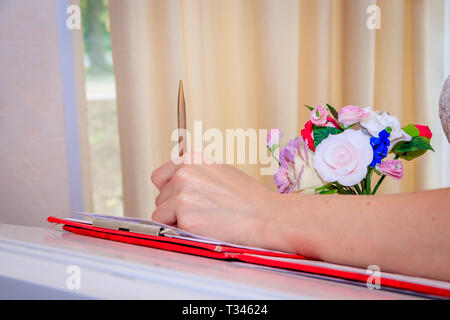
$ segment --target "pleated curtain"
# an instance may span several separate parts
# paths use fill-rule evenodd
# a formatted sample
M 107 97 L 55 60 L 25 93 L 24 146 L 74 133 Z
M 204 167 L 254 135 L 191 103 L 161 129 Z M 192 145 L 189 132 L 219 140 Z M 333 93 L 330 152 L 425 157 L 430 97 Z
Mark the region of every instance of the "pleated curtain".
M 158 192 L 150 182 L 151 171 L 170 159 L 170 153 L 175 144 L 170 138 L 177 125 L 177 93 L 179 80 L 183 79 L 187 106 L 188 129 L 193 132 L 194 120 L 202 121 L 203 129 L 216 128 L 225 133 L 225 128 L 261 129 L 280 128 L 284 133 L 283 142 L 298 135 L 308 118 L 308 111 L 303 105 L 331 104 L 338 108 L 345 105 L 372 106 L 376 110 L 386 110 L 399 117 L 402 124 L 415 123 L 429 124 L 434 133 L 433 144 L 436 151 L 415 162 L 405 164 L 405 176 L 401 182 L 387 181 L 382 188 L 383 193 L 405 192 L 444 186 L 446 177 L 442 175 L 444 154 L 448 149 L 438 117 L 439 93 L 446 75 L 445 64 L 445 44 L 449 36 L 445 21 L 449 3 L 444 0 L 201 0 L 110 0 L 110 26 L 116 83 L 125 215 L 149 218 L 154 208 L 154 199 Z M 260 175 L 260 166 L 247 164 L 237 166 L 275 191 L 272 177 Z M 369 29 L 366 22 L 370 17 L 367 8 L 374 4 L 379 7 L 380 29 Z

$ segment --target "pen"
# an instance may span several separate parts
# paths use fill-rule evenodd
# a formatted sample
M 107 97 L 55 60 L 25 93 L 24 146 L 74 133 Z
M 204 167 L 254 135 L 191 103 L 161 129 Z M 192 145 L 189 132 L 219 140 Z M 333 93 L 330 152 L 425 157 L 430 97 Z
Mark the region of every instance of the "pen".
M 178 125 L 179 147 L 179 156 L 182 157 L 186 150 L 186 110 L 182 79 L 179 83 L 178 98 Z

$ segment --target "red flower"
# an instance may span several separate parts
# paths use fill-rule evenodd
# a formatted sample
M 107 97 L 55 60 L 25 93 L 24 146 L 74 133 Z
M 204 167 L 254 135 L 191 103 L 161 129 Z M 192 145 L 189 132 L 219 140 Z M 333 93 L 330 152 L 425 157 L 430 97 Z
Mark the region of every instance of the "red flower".
M 312 121 L 308 121 L 307 123 L 306 121 L 305 127 L 302 131 L 301 129 L 301 135 L 304 140 L 308 142 L 308 147 L 313 151 L 315 151 L 314 141 L 313 132 L 313 125 Z M 327 118 L 327 122 L 325 126 L 332 126 L 336 128 L 340 128 L 339 124 L 333 117 L 329 116 Z
M 329 116 L 327 118 L 328 122 L 327 125 L 328 127 L 330 122 L 331 122 L 335 128 L 340 128 L 340 125 L 339 124 L 333 117 Z
M 305 142 L 306 140 L 308 144 L 308 146 L 312 151 L 315 151 L 313 136 L 313 128 L 312 123 L 313 122 L 309 121 L 305 124 L 305 128 L 302 130 L 301 131 L 301 135 Z
M 419 131 L 419 136 L 424 137 L 425 137 L 431 140 L 432 136 L 432 133 L 429 127 L 427 126 L 414 124 L 414 125 Z

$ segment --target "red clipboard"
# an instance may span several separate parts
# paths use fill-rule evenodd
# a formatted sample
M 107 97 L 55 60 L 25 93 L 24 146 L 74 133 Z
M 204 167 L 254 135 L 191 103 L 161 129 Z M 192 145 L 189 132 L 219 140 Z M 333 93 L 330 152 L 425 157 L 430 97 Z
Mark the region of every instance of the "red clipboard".
M 233 260 L 262 266 L 279 268 L 333 279 L 343 279 L 354 284 L 365 285 L 371 276 L 363 269 L 336 265 L 309 259 L 303 256 L 260 249 L 222 245 L 162 236 L 156 236 L 119 230 L 106 229 L 78 222 L 48 216 L 47 221 L 51 223 L 62 224 L 64 230 L 80 235 L 144 246 L 182 253 L 223 260 Z M 450 298 L 450 283 L 446 282 L 385 273 L 381 273 L 379 283 L 382 289 L 411 294 L 419 294 L 438 297 Z

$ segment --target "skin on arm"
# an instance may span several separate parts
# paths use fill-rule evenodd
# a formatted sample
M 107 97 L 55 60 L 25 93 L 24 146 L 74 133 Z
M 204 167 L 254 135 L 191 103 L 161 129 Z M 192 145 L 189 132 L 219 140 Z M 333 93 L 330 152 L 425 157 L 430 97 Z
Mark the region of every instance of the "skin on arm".
M 156 208 L 152 215 L 153 220 L 175 226 L 194 233 L 238 244 L 253 246 L 299 254 L 328 262 L 366 268 L 370 265 L 378 265 L 382 271 L 450 281 L 450 188 L 416 193 L 369 196 L 290 194 L 282 195 L 271 191 L 244 173 L 231 166 L 215 164 L 176 164 L 170 161 L 152 173 L 152 181 L 160 191 L 156 201 Z M 186 154 L 183 161 L 191 159 L 192 155 Z
M 450 188 L 444 189 L 403 194 L 371 196 L 325 195 L 286 195 L 282 201 L 286 209 L 280 212 L 279 223 L 284 223 L 291 228 L 287 234 L 292 235 L 292 242 L 296 244 L 292 251 L 310 253 L 312 257 L 335 263 L 365 268 L 371 265 L 378 265 L 382 271 L 450 281 L 450 202 L 445 200 L 450 196 Z

